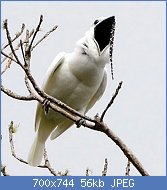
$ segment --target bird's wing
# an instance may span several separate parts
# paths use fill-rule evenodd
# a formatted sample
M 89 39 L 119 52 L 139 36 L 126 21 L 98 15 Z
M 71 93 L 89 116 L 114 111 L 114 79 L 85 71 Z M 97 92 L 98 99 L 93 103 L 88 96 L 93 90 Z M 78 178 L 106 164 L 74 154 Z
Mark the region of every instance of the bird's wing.
M 47 86 L 47 84 L 52 77 L 53 73 L 54 75 L 56 71 L 62 63 L 64 59 L 66 53 L 64 52 L 62 52 L 58 54 L 53 61 L 49 67 L 46 73 L 44 80 L 43 88 L 41 89 L 45 90 L 45 86 Z M 39 103 L 38 102 L 36 111 L 35 124 L 35 131 L 37 131 L 38 130 L 42 115 L 43 114 L 44 114 L 43 108 L 41 104 Z
M 86 108 L 85 112 L 86 114 L 88 110 L 91 109 L 96 102 L 97 101 L 100 99 L 104 92 L 107 84 L 107 74 L 105 70 L 104 73 L 103 79 L 100 85 L 100 86 L 95 94 L 89 102 Z
M 65 52 L 62 52 L 58 54 L 50 65 L 47 71 L 45 76 L 44 81 L 43 87 L 45 87 L 46 83 L 48 83 L 48 82 L 52 76 L 58 68 L 62 63 L 66 54 Z

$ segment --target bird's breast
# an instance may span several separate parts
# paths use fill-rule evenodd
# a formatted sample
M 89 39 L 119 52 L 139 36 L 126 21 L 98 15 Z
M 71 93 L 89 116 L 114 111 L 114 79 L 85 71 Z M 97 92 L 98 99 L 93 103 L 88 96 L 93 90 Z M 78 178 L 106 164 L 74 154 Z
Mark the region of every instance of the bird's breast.
M 94 64 L 89 62 L 89 60 L 81 57 L 76 59 L 72 59 L 67 57 L 58 69 L 50 79 L 47 84 L 45 89 L 45 92 L 54 97 L 60 100 L 75 109 L 79 111 L 84 109 L 87 105 L 90 100 L 96 92 L 100 85 L 103 77 L 104 70 L 98 70 Z

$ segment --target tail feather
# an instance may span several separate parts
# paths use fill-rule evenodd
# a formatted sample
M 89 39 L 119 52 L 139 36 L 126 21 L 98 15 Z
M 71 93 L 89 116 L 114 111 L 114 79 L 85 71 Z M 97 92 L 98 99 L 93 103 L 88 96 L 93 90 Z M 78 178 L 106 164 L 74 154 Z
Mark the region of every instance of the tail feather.
M 37 166 L 41 163 L 43 156 L 45 146 L 45 142 L 40 142 L 38 138 L 38 134 L 35 139 L 33 144 L 32 145 L 29 153 L 28 160 L 29 165 L 33 166 Z
M 53 130 L 51 134 L 50 139 L 53 140 L 59 136 L 64 132 L 70 127 L 71 127 L 71 126 L 73 123 L 74 122 L 68 119 L 67 119 L 60 124 Z

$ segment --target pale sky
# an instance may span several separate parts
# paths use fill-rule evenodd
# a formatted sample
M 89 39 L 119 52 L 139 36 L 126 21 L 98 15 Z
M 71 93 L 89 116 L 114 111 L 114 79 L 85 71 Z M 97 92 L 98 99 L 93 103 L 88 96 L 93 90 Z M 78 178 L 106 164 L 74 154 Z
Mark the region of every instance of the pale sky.
M 2 2 L 1 10 L 2 20 L 8 19 L 9 27 L 12 35 L 19 31 L 23 21 L 29 29 L 36 27 L 39 20 L 39 16 L 43 13 L 44 19 L 41 29 L 40 36 L 42 36 L 55 25 L 59 25 L 57 31 L 52 34 L 33 51 L 31 66 L 32 73 L 38 84 L 41 85 L 43 81 L 43 77 L 49 65 L 57 54 L 62 51 L 69 52 L 73 51 L 76 41 L 80 39 L 90 27 L 96 18 L 104 16 L 116 16 L 116 21 L 115 40 L 113 54 L 113 63 L 115 80 L 111 82 L 110 69 L 109 64 L 106 68 L 108 75 L 108 83 L 105 93 L 98 103 L 86 115 L 93 117 L 98 112 L 100 114 L 107 104 L 115 90 L 119 82 L 123 80 L 123 86 L 116 100 L 108 112 L 105 118 L 105 122 L 124 142 L 131 149 L 141 162 L 146 170 L 152 175 L 166 175 L 166 133 L 165 112 L 166 98 L 165 93 L 166 81 L 165 38 L 166 34 L 165 17 L 165 2 L 150 2 L 146 1 L 142 2 L 94 2 L 18 2 Z M 82 127 L 77 129 L 75 125 L 54 141 L 47 140 L 47 145 L 48 154 L 53 168 L 57 171 L 64 171 L 68 169 L 71 175 L 85 175 L 85 171 L 88 167 L 92 172 L 92 175 L 100 175 L 103 168 L 105 157 L 109 161 L 108 175 L 124 175 L 127 159 L 116 145 L 108 137 L 101 133 Z M 2 93 L 2 151 L 1 160 L 7 167 L 7 171 L 12 175 L 52 175 L 45 169 L 40 169 L 31 167 L 23 164 L 14 159 L 11 155 L 8 139 L 8 124 L 12 121 L 20 126 L 18 131 L 15 135 L 15 145 L 18 156 L 26 160 L 30 147 L 35 135 L 34 128 L 34 119 L 36 102 L 25 102 L 12 99 Z M 2 78 L 2 83 L 7 87 L 21 94 L 26 94 L 24 83 L 24 76 L 22 71 L 13 63 L 10 70 L 7 71 Z M 139 175 L 135 168 L 131 166 L 131 175 Z M 3 30 L 2 32 L 2 44 L 6 42 Z

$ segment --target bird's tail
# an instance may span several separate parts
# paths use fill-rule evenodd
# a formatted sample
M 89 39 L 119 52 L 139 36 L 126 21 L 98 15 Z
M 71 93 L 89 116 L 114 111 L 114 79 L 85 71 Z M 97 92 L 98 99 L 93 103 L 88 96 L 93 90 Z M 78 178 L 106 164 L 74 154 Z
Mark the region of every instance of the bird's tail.
M 28 164 L 32 166 L 37 166 L 41 163 L 43 156 L 45 145 L 45 141 L 43 142 L 40 141 L 38 137 L 38 134 L 37 134 L 35 139 L 31 147 L 28 157 Z

